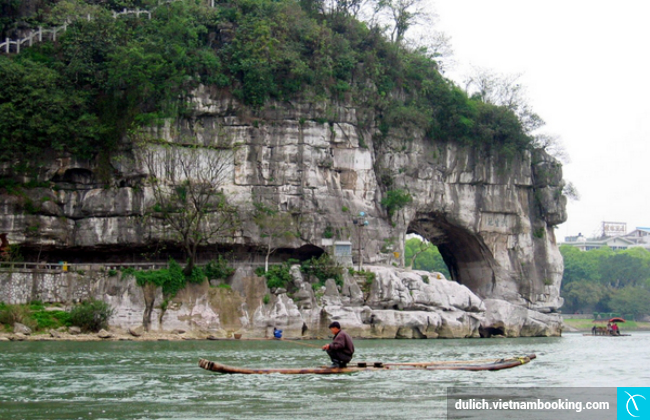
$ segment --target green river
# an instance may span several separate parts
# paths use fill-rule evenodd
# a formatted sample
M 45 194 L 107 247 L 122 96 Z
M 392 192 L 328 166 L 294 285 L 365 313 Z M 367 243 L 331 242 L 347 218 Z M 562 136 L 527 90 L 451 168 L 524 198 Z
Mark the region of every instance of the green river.
M 646 367 L 650 364 L 650 333 L 634 333 L 629 337 L 586 337 L 575 332 L 557 338 L 418 340 L 357 340 L 355 360 L 399 362 L 497 358 L 535 353 L 539 357 L 527 365 L 500 371 L 395 371 L 367 372 L 342 375 L 222 375 L 200 369 L 197 364 L 199 357 L 243 367 L 314 367 L 328 363 L 326 355 L 318 349 L 283 341 L 227 341 L 135 342 L 129 341 L 107 342 L 0 342 L 0 420 L 73 419 L 185 419 L 317 419 L 334 418 L 359 419 L 445 419 L 446 388 L 451 386 L 584 387 L 648 386 L 650 375 Z M 314 345 L 322 345 L 326 341 L 308 341 Z

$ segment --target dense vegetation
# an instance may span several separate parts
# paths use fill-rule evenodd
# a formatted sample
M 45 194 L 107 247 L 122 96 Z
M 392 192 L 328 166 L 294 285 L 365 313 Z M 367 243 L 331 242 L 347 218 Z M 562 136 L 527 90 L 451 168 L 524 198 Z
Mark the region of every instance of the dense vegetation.
M 28 326 L 32 331 L 41 332 L 64 327 L 77 326 L 84 332 L 96 332 L 108 326 L 108 321 L 114 312 L 107 302 L 91 299 L 82 302 L 72 308 L 69 312 L 61 308 L 54 307 L 46 308 L 42 302 L 37 301 L 24 305 L 17 305 L 0 303 L 0 326 L 6 331 L 13 331 L 15 322 Z
M 405 248 L 405 265 L 410 266 L 414 269 L 442 273 L 447 279 L 451 278 L 448 268 L 443 260 L 441 255 L 436 246 L 425 243 L 418 238 L 414 237 L 406 241 Z M 415 255 L 415 261 L 412 260 Z
M 132 268 L 123 269 L 121 274 L 134 276 L 138 285 L 143 286 L 150 284 L 161 287 L 166 302 L 173 297 L 189 283 L 200 284 L 207 280 L 224 280 L 233 274 L 235 270 L 228 266 L 228 262 L 220 255 L 218 259 L 209 261 L 204 267 L 194 266 L 190 274 L 186 274 L 180 264 L 173 259 L 169 260 L 167 268 L 152 270 L 136 270 Z
M 41 301 L 35 301 L 25 305 L 9 304 L 0 303 L 0 327 L 6 331 L 13 331 L 15 322 L 28 326 L 32 331 L 41 332 L 64 327 L 76 326 L 85 332 L 96 332 L 107 327 L 109 318 L 112 316 L 113 310 L 106 302 L 91 299 L 74 306 L 69 312 L 55 306 L 47 308 Z
M 266 271 L 265 267 L 260 267 L 255 270 L 256 275 L 266 278 L 267 285 L 270 289 L 279 288 L 283 288 L 290 289 L 292 284 L 291 267 L 295 264 L 300 264 L 300 270 L 304 275 L 307 281 L 311 283 L 313 288 L 317 289 L 323 286 L 328 279 L 333 279 L 338 286 L 343 286 L 343 267 L 339 264 L 326 253 L 323 253 L 319 258 L 313 257 L 300 263 L 300 260 L 290 259 L 283 264 L 271 265 Z
M 567 245 L 561 245 L 560 250 L 564 259 L 565 268 L 562 284 L 561 295 L 565 300 L 563 311 L 567 313 L 578 312 L 616 312 L 620 314 L 637 316 L 650 314 L 650 252 L 641 247 L 618 251 L 614 251 L 606 247 L 594 250 L 583 252 L 574 247 Z
M 108 322 L 113 314 L 113 310 L 108 303 L 100 300 L 91 299 L 82 302 L 71 309 L 70 314 L 70 320 L 71 324 L 79 327 L 84 332 L 98 332 L 102 329 L 108 327 Z
M 71 326 L 72 324 L 70 317 L 70 313 L 61 308 L 60 310 L 52 310 L 46 311 L 42 302 L 33 302 L 27 305 L 21 305 L 5 304 L 0 302 L 0 327 L 2 327 L 7 331 L 12 331 L 15 323 L 21 323 L 34 331 L 39 331 L 66 326 Z
M 441 76 L 433 59 L 424 49 L 412 50 L 388 39 L 378 25 L 372 26 L 353 18 L 345 9 L 328 10 L 316 0 L 234 0 L 211 7 L 191 0 L 172 2 L 156 7 L 151 20 L 130 15 L 114 19 L 109 10 L 135 6 L 155 9 L 152 1 L 113 0 L 101 3 L 64 0 L 53 6 L 43 0 L 37 13 L 25 19 L 31 26 L 61 24 L 65 17 L 93 16 L 92 20 L 78 19 L 57 41 L 38 44 L 17 55 L 0 57 L 0 160 L 41 155 L 44 150 L 66 151 L 85 157 L 113 150 L 123 136 L 139 126 L 156 123 L 161 117 L 179 117 L 191 112 L 187 97 L 200 83 L 229 92 L 253 111 L 279 101 L 299 98 L 313 102 L 342 101 L 373 112 L 358 115 L 376 115 L 380 138 L 388 138 L 392 129 L 399 129 L 404 133 L 425 132 L 431 138 L 450 140 L 477 147 L 495 148 L 509 156 L 530 146 L 531 139 L 515 114 L 504 107 L 494 106 L 473 98 Z M 14 11 L 19 1 L 3 2 L 2 30 L 6 33 L 18 23 Z M 338 119 L 332 110 L 325 110 L 319 121 L 332 123 Z M 375 123 L 369 118 L 361 124 Z

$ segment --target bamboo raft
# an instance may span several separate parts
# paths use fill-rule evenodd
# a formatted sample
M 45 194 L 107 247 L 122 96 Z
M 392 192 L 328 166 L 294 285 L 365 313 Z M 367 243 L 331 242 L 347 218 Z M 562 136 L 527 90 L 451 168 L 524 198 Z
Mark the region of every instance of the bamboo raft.
M 526 356 L 503 359 L 478 360 L 474 361 L 448 361 L 404 363 L 360 362 L 341 368 L 324 367 L 306 368 L 246 368 L 229 366 L 204 359 L 199 359 L 199 366 L 206 370 L 226 374 L 341 374 L 371 371 L 400 370 L 457 370 L 480 371 L 493 371 L 511 368 L 523 365 L 536 358 L 535 353 Z

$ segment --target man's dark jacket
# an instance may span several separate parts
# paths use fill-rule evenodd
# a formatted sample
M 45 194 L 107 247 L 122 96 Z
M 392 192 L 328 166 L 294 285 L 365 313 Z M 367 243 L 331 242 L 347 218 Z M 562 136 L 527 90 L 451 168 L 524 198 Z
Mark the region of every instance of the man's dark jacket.
M 331 344 L 330 343 L 329 352 L 337 354 L 342 362 L 348 362 L 351 360 L 355 350 L 351 337 L 344 331 L 341 330 L 335 335 Z

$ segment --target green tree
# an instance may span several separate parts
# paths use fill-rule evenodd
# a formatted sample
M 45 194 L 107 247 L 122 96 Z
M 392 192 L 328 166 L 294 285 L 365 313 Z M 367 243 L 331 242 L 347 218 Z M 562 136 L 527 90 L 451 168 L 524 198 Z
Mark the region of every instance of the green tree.
M 562 283 L 561 294 L 566 300 L 566 310 L 610 310 L 627 313 L 643 313 L 642 299 L 637 299 L 634 292 L 639 296 L 646 296 L 645 292 L 650 285 L 650 252 L 643 248 L 639 247 L 618 251 L 605 247 L 584 252 L 568 245 L 559 247 L 564 259 L 565 269 Z
M 37 25 L 70 16 L 74 21 L 55 43 L 44 42 L 13 56 L 0 58 L 6 70 L 0 68 L 0 103 L 4 108 L 0 114 L 0 137 L 7 160 L 26 150 L 41 155 L 50 149 L 90 157 L 115 150 L 126 135 L 160 122 L 164 118 L 191 118 L 196 114 L 188 95 L 202 84 L 211 91 L 232 94 L 247 107 L 262 108 L 271 100 L 287 101 L 348 102 L 377 116 L 360 122 L 368 129 L 377 122 L 381 133 L 375 145 L 391 141 L 390 131 L 426 133 L 427 137 L 510 154 L 530 149 L 532 141 L 511 109 L 468 97 L 467 93 L 442 76 L 435 56 L 420 48 L 412 49 L 400 42 L 409 28 L 422 16 L 421 0 L 382 0 L 393 41 L 383 35 L 380 26 L 365 24 L 352 17 L 360 4 L 355 0 L 343 0 L 328 4 L 320 0 L 301 0 L 304 10 L 291 0 L 240 0 L 210 9 L 204 2 L 172 2 L 158 5 L 151 19 L 128 17 L 113 20 L 110 10 L 135 3 L 113 0 L 97 3 L 62 1 L 25 19 Z M 315 113 L 313 118 L 333 123 L 338 118 L 334 106 Z M 19 24 L 10 7 L 7 25 Z M 78 19 L 92 10 L 92 20 Z
M 560 251 L 564 260 L 564 271 L 562 284 L 565 285 L 578 280 L 587 280 L 597 282 L 601 282 L 601 262 L 614 253 L 610 248 L 602 248 L 585 252 L 581 251 L 577 248 L 569 245 L 560 245 Z
M 615 291 L 609 303 L 610 308 L 615 311 L 622 314 L 646 315 L 650 314 L 650 291 L 642 287 L 632 286 L 627 286 L 623 288 Z
M 423 252 L 416 256 L 412 266 L 413 269 L 434 272 L 440 272 L 448 279 L 451 277 L 448 268 L 436 246 L 430 246 Z M 422 248 L 422 241 L 418 238 L 412 238 L 407 240 L 405 246 L 405 260 L 412 260 L 417 251 Z
M 113 310 L 107 302 L 94 299 L 90 299 L 74 307 L 70 312 L 70 321 L 72 325 L 80 327 L 83 331 L 98 332 L 99 330 L 108 326 L 108 321 L 113 314 Z
M 329 279 L 333 279 L 337 285 L 342 286 L 343 284 L 343 276 L 344 268 L 327 253 L 324 253 L 318 258 L 313 257 L 309 260 L 304 261 L 301 265 L 301 272 L 305 273 L 306 275 L 315 277 L 319 281 L 316 283 L 322 285 Z
M 406 249 L 410 252 L 407 253 L 410 254 L 410 263 L 407 265 L 412 268 L 414 266 L 416 258 L 421 254 L 427 251 L 434 246 L 434 245 L 427 241 L 421 241 L 416 238 L 412 238 L 411 240 L 416 239 L 419 242 L 412 242 L 411 245 Z
M 24 59 L 13 60 L 5 56 L 0 56 L 0 79 L 4 80 L 0 87 L 0 161 L 21 160 L 25 162 L 35 158 L 41 158 L 44 150 L 63 151 L 86 157 L 91 156 L 93 151 L 101 148 L 100 138 L 109 131 L 92 112 L 83 92 L 74 89 L 61 74 L 43 64 Z
M 632 248 L 615 253 L 602 260 L 600 268 L 601 275 L 601 279 L 616 288 L 639 285 L 650 278 L 650 252 L 642 248 Z
M 387 210 L 389 217 L 393 216 L 395 212 L 403 208 L 407 205 L 412 202 L 412 197 L 407 191 L 400 189 L 393 190 L 387 191 L 386 195 L 381 201 L 381 203 Z
M 220 254 L 217 259 L 209 261 L 206 265 L 204 271 L 209 280 L 216 279 L 226 279 L 234 273 L 235 269 L 229 266 L 227 260 Z
M 565 309 L 571 312 L 576 311 L 589 312 L 593 311 L 596 307 L 607 295 L 607 288 L 600 284 L 592 281 L 584 280 L 578 280 L 572 282 L 567 285 L 562 287 L 562 296 L 565 300 Z

